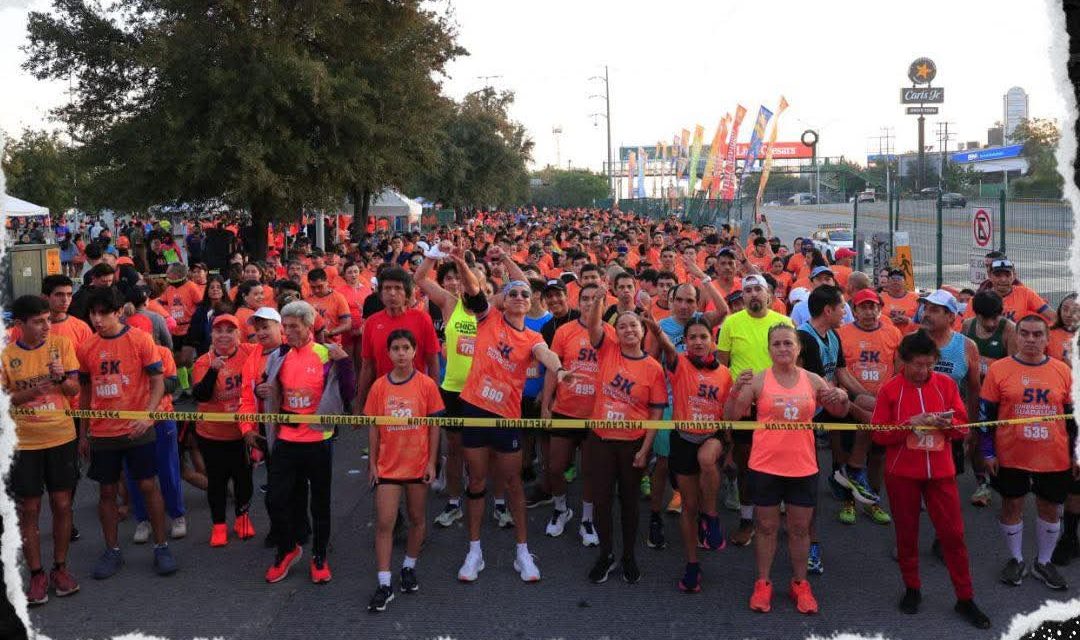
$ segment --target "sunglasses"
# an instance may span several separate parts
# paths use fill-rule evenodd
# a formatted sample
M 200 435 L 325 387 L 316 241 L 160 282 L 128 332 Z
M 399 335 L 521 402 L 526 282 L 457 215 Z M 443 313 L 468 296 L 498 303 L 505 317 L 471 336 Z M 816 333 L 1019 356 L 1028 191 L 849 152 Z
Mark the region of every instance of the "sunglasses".
M 517 298 L 528 299 L 531 297 L 531 293 L 527 291 L 514 289 L 507 293 L 507 298 Z

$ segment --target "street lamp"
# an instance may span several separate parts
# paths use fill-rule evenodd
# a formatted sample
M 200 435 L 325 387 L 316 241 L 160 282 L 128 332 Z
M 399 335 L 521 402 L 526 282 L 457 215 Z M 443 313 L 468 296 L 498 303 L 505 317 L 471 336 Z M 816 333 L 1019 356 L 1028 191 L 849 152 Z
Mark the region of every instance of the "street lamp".
M 594 76 L 589 78 L 590 81 L 598 81 L 602 80 L 604 84 L 604 91 L 602 95 L 596 94 L 589 97 L 590 99 L 599 98 L 603 98 L 605 102 L 605 114 L 593 113 L 595 125 L 595 118 L 602 116 L 606 119 L 607 125 L 606 137 L 607 151 L 607 173 L 609 184 L 609 195 L 614 195 L 614 191 L 611 131 L 610 90 L 608 67 L 605 64 L 603 76 Z

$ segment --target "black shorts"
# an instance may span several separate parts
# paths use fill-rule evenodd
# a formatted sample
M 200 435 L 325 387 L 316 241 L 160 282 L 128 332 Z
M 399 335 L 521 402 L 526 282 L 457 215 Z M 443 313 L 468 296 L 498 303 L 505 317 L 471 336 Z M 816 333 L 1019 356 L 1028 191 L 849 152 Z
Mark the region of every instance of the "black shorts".
M 734 429 L 732 435 L 732 440 L 734 444 L 751 445 L 753 440 L 753 430 L 745 429 Z M 756 406 L 751 406 L 750 413 L 744 420 L 749 421 L 756 421 Z
M 175 355 L 179 355 L 184 346 L 191 346 L 187 333 L 183 335 L 172 335 L 173 350 Z
M 1070 488 L 1074 481 L 1070 470 L 1055 472 L 1034 472 L 1020 469 L 1005 467 L 1000 467 L 997 474 L 991 478 L 991 483 L 994 488 L 1003 498 L 1020 498 L 1025 496 L 1029 493 L 1034 493 L 1037 497 L 1054 504 L 1063 504 L 1068 496 Z
M 670 450 L 668 462 L 670 471 L 675 474 L 682 475 L 696 475 L 700 473 L 700 464 L 698 458 L 698 452 L 704 442 L 694 443 L 683 438 L 676 431 L 670 435 Z M 721 440 L 721 436 L 719 432 L 709 435 L 709 439 Z
M 156 443 L 152 441 L 145 444 L 119 449 L 95 449 L 91 444 L 90 465 L 87 476 L 101 484 L 116 484 L 119 480 L 126 460 L 128 474 L 132 480 L 138 481 L 156 476 L 157 471 L 156 458 Z
M 386 478 L 378 477 L 376 484 L 379 485 L 402 485 L 423 484 L 423 478 L 405 479 L 400 479 Z
M 563 438 L 567 439 L 571 439 L 578 443 L 583 442 L 587 434 L 588 430 L 584 428 L 555 428 L 551 429 L 544 429 L 543 432 L 545 435 Z M 570 420 L 581 419 L 563 414 L 552 412 L 552 419 L 557 420 L 568 419 Z
M 521 408 L 521 417 L 524 419 L 540 419 L 540 401 L 539 397 L 533 398 L 522 396 L 520 408 Z
M 8 480 L 9 491 L 17 498 L 26 498 L 41 497 L 43 490 L 50 493 L 73 490 L 79 478 L 77 440 L 73 440 L 67 443 L 43 449 L 16 451 Z
M 818 473 L 807 476 L 795 477 L 780 476 L 751 470 L 747 473 L 753 505 L 761 507 L 776 507 L 782 502 L 789 505 L 811 508 L 815 507 L 817 502 L 818 482 Z
M 480 448 L 489 447 L 498 453 L 514 453 L 520 451 L 522 442 L 522 429 L 499 428 L 493 427 L 463 427 L 462 432 L 462 443 L 464 448 Z M 503 417 L 474 406 L 462 400 L 462 416 L 469 417 L 498 418 Z
M 460 392 L 449 391 L 445 389 L 440 388 L 440 393 L 445 409 L 445 417 L 460 417 L 463 415 L 462 410 L 462 403 L 460 399 Z M 442 427 L 446 430 L 453 433 L 461 433 L 462 427 L 457 426 L 447 426 Z

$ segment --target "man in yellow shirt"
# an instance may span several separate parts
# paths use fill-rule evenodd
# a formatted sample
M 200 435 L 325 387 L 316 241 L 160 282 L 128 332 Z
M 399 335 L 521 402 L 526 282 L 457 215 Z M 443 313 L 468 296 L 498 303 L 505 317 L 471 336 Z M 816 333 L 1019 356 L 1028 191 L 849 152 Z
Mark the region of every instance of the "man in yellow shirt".
M 76 432 L 73 420 L 64 415 L 14 416 L 16 427 L 16 454 L 9 479 L 9 489 L 17 500 L 19 525 L 23 541 L 23 554 L 31 573 L 27 597 L 30 605 L 47 603 L 50 584 L 58 597 L 78 592 L 79 585 L 65 566 L 72 525 L 72 493 L 78 477 Z M 50 334 L 49 304 L 43 297 L 27 295 L 16 299 L 12 305 L 12 313 L 21 338 L 7 345 L 0 356 L 3 388 L 9 394 L 13 407 L 45 410 L 70 409 L 69 398 L 79 394 L 78 363 L 74 347 L 67 337 Z M 48 491 L 53 523 L 54 567 L 47 576 L 42 567 L 38 525 L 43 488 Z

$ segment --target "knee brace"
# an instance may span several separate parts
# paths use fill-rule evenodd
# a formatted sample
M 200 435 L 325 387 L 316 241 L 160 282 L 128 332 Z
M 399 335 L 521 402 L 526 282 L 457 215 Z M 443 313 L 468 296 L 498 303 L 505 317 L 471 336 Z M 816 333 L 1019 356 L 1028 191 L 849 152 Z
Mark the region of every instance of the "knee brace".
M 474 492 L 466 488 L 465 492 L 465 496 L 469 499 L 481 499 L 485 497 L 486 493 L 486 488 L 481 490 L 478 492 Z

